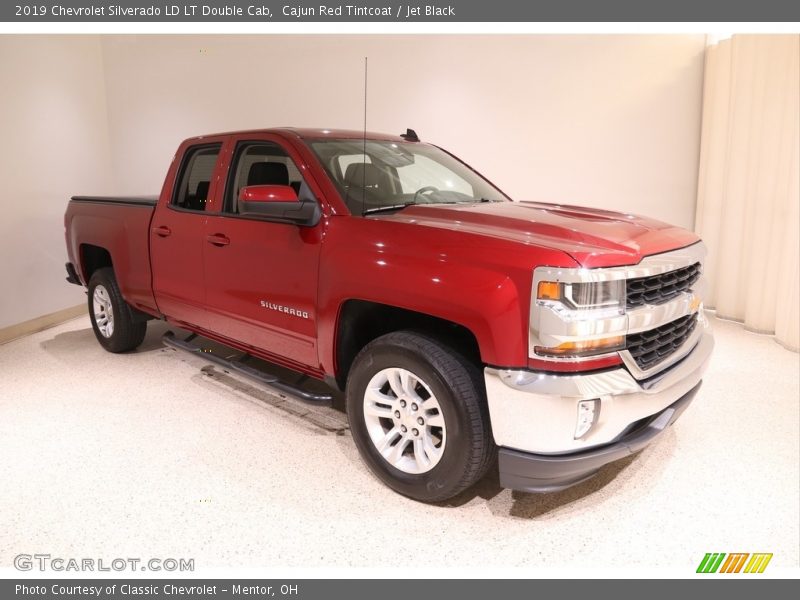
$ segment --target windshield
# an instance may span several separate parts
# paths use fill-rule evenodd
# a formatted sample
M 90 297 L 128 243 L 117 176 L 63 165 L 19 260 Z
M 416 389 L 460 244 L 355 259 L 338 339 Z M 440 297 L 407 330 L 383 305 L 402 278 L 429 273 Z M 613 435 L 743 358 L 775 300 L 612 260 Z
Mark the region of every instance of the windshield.
M 444 151 L 434 146 L 416 143 L 350 139 L 338 140 L 332 139 L 308 142 L 311 147 L 336 185 L 352 214 L 360 215 L 401 209 L 412 204 L 443 204 L 500 201 L 509 200 L 504 194 L 468 167 Z

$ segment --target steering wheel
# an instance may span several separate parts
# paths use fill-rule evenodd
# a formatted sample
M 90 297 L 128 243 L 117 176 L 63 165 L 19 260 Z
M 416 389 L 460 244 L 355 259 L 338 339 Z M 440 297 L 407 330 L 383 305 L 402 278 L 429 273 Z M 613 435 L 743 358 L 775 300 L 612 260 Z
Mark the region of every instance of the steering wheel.
M 425 186 L 417 190 L 414 195 L 412 199 L 413 203 L 417 203 L 417 197 L 427 193 L 438 192 L 441 190 L 435 186 L 429 185 L 430 186 Z

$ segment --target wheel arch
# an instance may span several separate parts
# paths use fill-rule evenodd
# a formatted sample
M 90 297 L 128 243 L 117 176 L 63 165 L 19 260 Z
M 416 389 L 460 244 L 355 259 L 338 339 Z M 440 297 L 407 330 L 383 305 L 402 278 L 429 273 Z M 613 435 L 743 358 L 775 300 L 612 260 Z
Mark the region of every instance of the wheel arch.
M 113 259 L 109 250 L 101 246 L 85 243 L 79 246 L 80 265 L 79 268 L 87 286 L 93 273 L 99 269 L 108 267 L 113 269 Z
M 411 331 L 428 336 L 447 346 L 474 364 L 480 365 L 482 361 L 478 339 L 470 329 L 458 323 L 442 318 L 387 304 L 357 299 L 350 299 L 343 302 L 339 310 L 335 333 L 334 348 L 336 385 L 343 390 L 355 357 L 362 348 L 375 339 L 383 335 L 398 331 Z

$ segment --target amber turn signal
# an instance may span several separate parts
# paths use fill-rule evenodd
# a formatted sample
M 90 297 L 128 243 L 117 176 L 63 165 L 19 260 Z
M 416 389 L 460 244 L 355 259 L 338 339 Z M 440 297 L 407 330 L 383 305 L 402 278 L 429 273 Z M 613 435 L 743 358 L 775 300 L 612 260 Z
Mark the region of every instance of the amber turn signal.
M 542 281 L 538 283 L 537 295 L 537 299 L 542 300 L 561 300 L 561 284 L 557 282 Z
M 615 336 L 611 337 L 603 338 L 592 340 L 585 340 L 570 342 L 566 342 L 555 347 L 545 347 L 537 346 L 535 350 L 537 354 L 544 355 L 564 357 L 578 357 L 594 355 L 604 352 L 610 352 L 623 349 L 625 345 L 625 336 Z

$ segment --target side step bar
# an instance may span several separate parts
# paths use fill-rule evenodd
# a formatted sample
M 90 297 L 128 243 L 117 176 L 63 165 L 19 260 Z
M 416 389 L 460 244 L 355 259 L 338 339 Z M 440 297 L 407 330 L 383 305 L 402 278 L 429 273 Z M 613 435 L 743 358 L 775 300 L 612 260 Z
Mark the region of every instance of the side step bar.
M 248 366 L 241 361 L 251 358 L 246 354 L 240 360 L 229 360 L 202 348 L 193 345 L 188 343 L 197 336 L 193 333 L 185 340 L 178 339 L 172 331 L 168 331 L 162 337 L 163 344 L 174 349 L 185 351 L 248 378 L 273 391 L 291 396 L 301 401 L 318 405 L 323 404 L 330 405 L 333 401 L 333 396 L 328 394 L 318 394 L 306 391 L 292 384 L 282 381 L 276 377 Z

